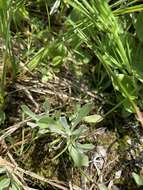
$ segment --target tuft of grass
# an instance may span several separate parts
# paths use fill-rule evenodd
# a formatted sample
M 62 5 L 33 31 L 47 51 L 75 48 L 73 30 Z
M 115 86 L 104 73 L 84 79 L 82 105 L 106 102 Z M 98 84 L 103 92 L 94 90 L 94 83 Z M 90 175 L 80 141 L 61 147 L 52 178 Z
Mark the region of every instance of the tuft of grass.
M 126 3 L 124 8 L 120 8 L 122 1 L 118 1 L 110 7 L 106 0 L 100 1 L 102 0 L 88 1 L 88 2 L 84 0 L 80 1 L 76 0 L 72 1 L 69 0 L 68 2 L 74 9 L 73 11 L 80 13 L 80 17 L 74 20 L 71 18 L 69 18 L 69 22 L 74 29 L 74 35 L 71 35 L 71 41 L 74 40 L 73 36 L 76 35 L 80 40 L 80 44 L 85 44 L 87 48 L 88 48 L 97 56 L 99 60 L 102 64 L 105 69 L 111 80 L 115 90 L 119 92 L 122 96 L 122 99 L 126 99 L 126 104 L 123 105 L 127 111 L 137 113 L 136 110 L 138 102 L 137 101 L 139 94 L 138 90 L 141 87 L 137 85 L 140 80 L 143 76 L 136 75 L 136 68 L 133 68 L 132 63 L 132 58 L 133 47 L 130 46 L 130 42 L 131 38 L 129 38 L 128 32 L 124 32 L 124 29 L 120 23 L 120 20 L 115 15 L 121 14 L 125 14 L 127 11 L 131 13 L 132 12 L 142 10 L 143 5 L 130 5 L 136 2 L 134 1 L 130 2 L 130 4 Z M 120 7 L 112 12 L 111 7 L 115 7 L 118 6 Z

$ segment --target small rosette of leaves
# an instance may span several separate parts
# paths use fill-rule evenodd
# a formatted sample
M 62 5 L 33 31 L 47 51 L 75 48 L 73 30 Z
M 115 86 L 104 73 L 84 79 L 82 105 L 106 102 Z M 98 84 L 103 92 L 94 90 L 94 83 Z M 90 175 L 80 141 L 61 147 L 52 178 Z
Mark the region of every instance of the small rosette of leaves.
M 34 124 L 29 122 L 29 126 L 31 123 L 31 127 L 36 126 L 34 127 L 39 127 L 39 132 L 45 133 L 49 132 L 53 134 L 55 134 L 56 138 L 61 140 L 62 139 L 64 145 L 65 145 L 62 149 L 60 153 L 53 158 L 54 159 L 58 158 L 61 155 L 66 151 L 68 151 L 69 156 L 71 157 L 76 167 L 87 166 L 88 166 L 89 162 L 88 156 L 86 154 L 88 151 L 94 148 L 93 144 L 87 143 L 82 142 L 82 145 L 79 141 L 83 135 L 87 132 L 87 127 L 84 125 L 79 125 L 81 121 L 84 121 L 88 123 L 95 123 L 102 120 L 102 117 L 97 115 L 87 116 L 92 109 L 93 105 L 90 103 L 83 106 L 79 108 L 72 119 L 73 120 L 69 123 L 65 116 L 58 116 L 60 117 L 56 118 L 53 116 L 49 115 L 49 107 L 46 102 L 44 105 L 45 112 L 46 113 L 41 116 L 39 116 L 32 112 L 28 107 L 24 105 L 22 106 L 22 110 L 28 115 L 36 122 Z

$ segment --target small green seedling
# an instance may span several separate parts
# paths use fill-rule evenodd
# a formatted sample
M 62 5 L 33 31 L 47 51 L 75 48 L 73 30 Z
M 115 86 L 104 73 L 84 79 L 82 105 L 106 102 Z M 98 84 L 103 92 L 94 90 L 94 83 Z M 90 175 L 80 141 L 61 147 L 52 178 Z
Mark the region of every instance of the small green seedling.
M 59 137 L 60 141 L 62 138 L 62 144 L 66 145 L 62 148 L 62 151 L 55 156 L 52 160 L 56 159 L 66 151 L 68 150 L 68 152 L 70 156 L 74 162 L 75 166 L 79 167 L 84 166 L 88 166 L 89 161 L 88 157 L 85 153 L 94 148 L 94 145 L 89 143 L 80 143 L 79 139 L 87 132 L 87 127 L 84 125 L 79 125 L 81 121 L 85 118 L 86 122 L 90 122 L 90 116 L 88 119 L 87 116 L 92 109 L 92 105 L 93 104 L 89 103 L 80 108 L 74 115 L 74 117 L 70 123 L 70 125 L 68 122 L 65 116 L 60 116 L 60 117 L 56 119 L 52 116 L 50 116 L 48 111 L 46 110 L 45 109 L 45 114 L 41 116 L 38 116 L 31 111 L 28 107 L 24 105 L 22 106 L 22 110 L 28 115 L 35 121 L 36 121 L 36 125 L 35 126 L 39 127 L 39 132 L 44 131 L 44 133 L 50 132 L 50 133 L 54 134 Z M 91 117 L 91 122 L 96 121 L 92 118 L 96 116 Z M 48 108 L 48 106 L 44 104 L 44 108 Z M 102 118 L 97 118 L 100 119 Z

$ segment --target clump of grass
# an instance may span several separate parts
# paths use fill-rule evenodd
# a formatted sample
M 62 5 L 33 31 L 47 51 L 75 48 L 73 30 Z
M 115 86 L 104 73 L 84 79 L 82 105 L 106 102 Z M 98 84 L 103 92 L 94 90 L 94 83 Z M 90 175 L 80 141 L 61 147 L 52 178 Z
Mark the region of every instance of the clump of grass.
M 122 8 L 119 5 L 122 5 L 122 1 L 118 1 L 113 5 L 111 7 L 119 6 L 120 7 L 113 11 L 111 9 L 106 0 L 100 1 L 101 0 L 91 1 L 88 2 L 84 0 L 80 1 L 74 0 L 76 1 L 67 1 L 74 8 L 75 14 L 77 10 L 77 12 L 81 15 L 74 20 L 69 19 L 70 24 L 73 26 L 74 32 L 71 36 L 71 42 L 75 35 L 80 39 L 80 44 L 86 44 L 87 48 L 88 48 L 97 56 L 99 60 L 102 64 L 110 78 L 114 87 L 114 89 L 118 91 L 122 96 L 122 100 L 124 99 L 123 103 L 124 107 L 127 111 L 136 113 L 138 116 L 137 106 L 138 102 L 137 101 L 139 94 L 139 89 L 138 82 L 143 77 L 135 75 L 135 69 L 132 65 L 132 57 L 133 47 L 130 46 L 130 40 L 128 33 L 124 31 L 121 23 L 120 22 L 119 18 L 115 17 L 116 14 L 124 14 L 128 11 L 133 12 L 136 10 L 142 10 L 143 6 L 141 5 L 132 5 L 132 7 L 128 7 Z M 135 3 L 133 0 L 130 5 Z M 128 4 L 125 5 L 128 6 Z
M 11 74 L 13 75 L 13 79 L 15 77 L 17 69 L 17 67 L 15 63 L 12 47 L 11 38 L 11 30 L 10 32 L 11 23 L 13 15 L 12 16 L 13 11 L 12 9 L 14 8 L 13 4 L 14 3 L 10 0 L 6 1 L 1 1 L 0 8 L 0 33 L 2 41 L 2 46 L 3 62 L 2 69 L 1 86 L 1 91 L 3 94 L 5 84 L 6 82 L 6 74 L 8 71 L 8 69 L 11 69 Z
M 17 69 L 17 65 L 15 61 L 15 58 L 13 52 L 11 37 L 11 30 L 10 32 L 11 22 L 13 17 L 14 5 L 13 1 L 10 0 L 6 1 L 2 0 L 1 2 L 0 0 L 0 37 L 1 45 L 0 43 L 1 49 L 1 59 L 2 59 L 0 62 L 1 62 L 0 69 L 1 76 L 0 77 L 0 123 L 2 123 L 3 122 L 5 118 L 4 113 L 4 109 L 6 102 L 5 103 L 6 88 L 7 84 L 13 81 L 13 80 L 16 76 Z M 7 79 L 7 75 L 9 75 L 8 81 Z

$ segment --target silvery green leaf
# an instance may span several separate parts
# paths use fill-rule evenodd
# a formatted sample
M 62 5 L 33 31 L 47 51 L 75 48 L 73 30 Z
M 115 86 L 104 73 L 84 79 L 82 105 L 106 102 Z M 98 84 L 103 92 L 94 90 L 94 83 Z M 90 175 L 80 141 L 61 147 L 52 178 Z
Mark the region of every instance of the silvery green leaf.
M 68 147 L 69 153 L 72 158 L 74 162 L 75 166 L 79 167 L 86 166 L 86 168 L 89 164 L 88 156 L 87 156 L 83 153 L 82 153 L 72 145 Z
M 50 131 L 57 134 L 64 135 L 65 137 L 65 133 L 58 124 L 56 125 L 49 125 L 49 127 Z
M 79 128 L 72 131 L 72 135 L 74 135 L 78 137 L 83 134 L 87 131 L 87 127 L 85 126 L 80 126 Z
M 61 135 L 65 134 L 65 130 L 63 126 L 57 121 L 56 122 L 53 118 L 46 116 L 44 116 L 40 118 L 37 122 L 37 124 L 40 128 L 41 129 L 49 129 L 50 132 L 56 133 Z
M 49 125 L 52 125 L 53 124 L 54 126 L 55 122 L 52 118 L 51 118 L 48 116 L 42 116 L 37 122 L 37 124 L 40 128 L 45 129 L 49 127 Z
M 60 119 L 59 119 L 61 124 L 64 128 L 66 133 L 69 135 L 71 135 L 71 132 L 70 127 L 67 122 L 67 119 L 63 116 L 64 117 L 60 117 Z
M 88 123 L 97 123 L 103 120 L 103 117 L 100 115 L 95 114 L 93 115 L 87 116 L 83 118 L 84 121 Z
M 92 109 L 93 104 L 91 103 L 87 103 L 89 104 L 86 104 L 82 107 L 80 108 L 77 114 L 77 116 L 72 124 L 72 128 L 75 128 L 81 121 L 85 116 L 87 116 Z
M 86 152 L 93 149 L 95 146 L 92 144 L 86 144 L 76 143 L 77 148 L 83 151 L 84 152 Z

